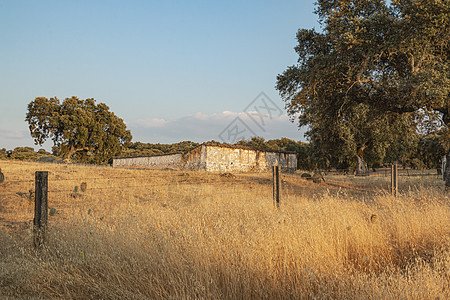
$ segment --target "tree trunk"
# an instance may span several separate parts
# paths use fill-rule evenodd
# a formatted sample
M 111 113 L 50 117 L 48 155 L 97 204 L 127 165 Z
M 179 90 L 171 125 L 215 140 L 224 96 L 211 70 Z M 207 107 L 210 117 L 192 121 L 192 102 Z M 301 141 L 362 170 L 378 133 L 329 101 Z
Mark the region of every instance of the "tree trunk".
M 369 174 L 369 170 L 367 166 L 367 164 L 362 156 L 358 155 L 357 156 L 357 163 L 356 172 L 356 176 L 366 176 Z
M 63 159 L 66 160 L 70 160 L 70 159 L 76 152 L 83 151 L 88 151 L 91 149 L 88 147 L 81 147 L 75 148 L 74 146 L 70 146 L 70 147 L 67 151 L 63 156 Z
M 75 152 L 76 152 L 74 147 L 72 146 L 70 146 L 68 150 L 67 149 L 66 153 L 63 154 L 63 159 L 65 160 L 69 160 Z
M 357 164 L 355 172 L 356 177 L 357 176 L 365 176 L 369 175 L 369 170 L 367 164 L 364 159 L 364 152 L 366 148 L 366 146 L 364 142 L 357 150 Z

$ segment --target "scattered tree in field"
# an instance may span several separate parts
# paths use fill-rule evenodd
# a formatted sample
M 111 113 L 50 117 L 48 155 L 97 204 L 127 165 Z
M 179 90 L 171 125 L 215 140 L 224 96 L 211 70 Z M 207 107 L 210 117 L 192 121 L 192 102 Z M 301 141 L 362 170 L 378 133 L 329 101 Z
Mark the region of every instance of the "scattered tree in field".
M 109 107 L 103 103 L 96 104 L 94 99 L 81 100 L 76 97 L 67 98 L 61 102 L 56 98 L 37 97 L 35 100 L 29 103 L 26 119 L 29 125 L 30 132 L 36 144 L 42 145 L 47 139 L 51 139 L 58 150 L 58 154 L 63 156 L 64 159 L 69 159 L 76 154 L 92 152 L 95 158 L 96 163 L 107 161 L 111 157 L 120 153 L 122 146 L 130 142 L 132 138 L 130 131 L 126 129 L 126 125 L 121 118 L 117 117 L 114 113 L 109 111 Z
M 357 158 L 361 164 L 371 160 L 381 162 L 386 155 L 400 155 L 405 147 L 397 145 L 410 145 L 418 142 L 416 117 L 419 113 L 433 115 L 438 113 L 442 122 L 448 127 L 450 120 L 449 94 L 450 88 L 449 44 L 450 36 L 450 0 L 419 1 L 403 0 L 393 0 L 389 6 L 384 0 L 318 0 L 316 10 L 322 29 L 321 33 L 311 29 L 300 29 L 297 34 L 298 44 L 295 49 L 299 57 L 297 64 L 288 68 L 277 77 L 277 87 L 291 116 L 298 116 L 299 125 L 310 126 L 308 134 L 312 144 L 331 160 L 338 160 L 334 164 Z M 398 147 L 396 151 L 390 153 L 386 150 Z

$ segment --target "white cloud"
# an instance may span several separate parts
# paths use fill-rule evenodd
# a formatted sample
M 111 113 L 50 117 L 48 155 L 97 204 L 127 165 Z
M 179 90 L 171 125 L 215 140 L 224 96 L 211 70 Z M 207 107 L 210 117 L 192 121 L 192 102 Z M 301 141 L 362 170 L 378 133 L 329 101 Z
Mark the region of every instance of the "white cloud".
M 168 121 L 164 119 L 160 118 L 149 118 L 151 119 L 137 120 L 134 122 L 145 128 L 162 127 L 167 124 Z
M 9 139 L 22 139 L 27 136 L 27 132 L 22 130 L 18 130 L 0 129 L 0 138 Z
M 166 119 L 152 118 L 127 122 L 134 136 L 133 141 L 169 143 L 187 140 L 199 142 L 214 140 L 225 142 L 235 142 L 229 138 L 235 130 L 241 134 L 237 137 L 249 138 L 256 135 L 269 139 L 285 137 L 297 140 L 304 140 L 304 129 L 299 130 L 298 126 L 289 121 L 289 117 L 285 114 L 279 115 L 260 115 L 255 112 L 246 113 L 242 112 L 222 111 L 224 112 L 208 114 L 198 112 L 194 114 L 172 119 Z

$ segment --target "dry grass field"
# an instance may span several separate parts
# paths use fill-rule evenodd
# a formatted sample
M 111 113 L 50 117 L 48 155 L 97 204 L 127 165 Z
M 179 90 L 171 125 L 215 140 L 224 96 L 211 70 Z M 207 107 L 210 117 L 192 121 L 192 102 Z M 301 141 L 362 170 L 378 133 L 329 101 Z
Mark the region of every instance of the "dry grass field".
M 8 161 L 0 161 L 6 180 L 0 187 L 0 299 L 64 298 L 71 299 L 378 299 L 450 299 L 450 202 L 442 188 L 443 183 L 433 176 L 400 178 L 400 196 L 395 198 L 386 193 L 389 177 L 358 178 L 352 176 L 328 175 L 325 182 L 317 184 L 294 175 L 284 175 L 281 208 L 275 209 L 272 200 L 271 174 L 235 174 L 231 176 L 194 172 L 135 170 Z M 48 241 L 44 248 L 35 251 L 32 245 L 32 225 L 34 202 L 28 191 L 34 188 L 34 174 L 36 170 L 49 171 L 49 207 L 57 210 L 49 219 Z M 74 190 L 83 182 L 87 183 L 87 191 Z

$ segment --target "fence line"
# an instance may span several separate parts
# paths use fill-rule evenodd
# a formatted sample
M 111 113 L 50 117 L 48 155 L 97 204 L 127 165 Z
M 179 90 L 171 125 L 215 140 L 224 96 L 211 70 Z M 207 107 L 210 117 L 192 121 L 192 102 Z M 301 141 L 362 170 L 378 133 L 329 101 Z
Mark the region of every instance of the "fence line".
M 248 185 L 248 181 L 240 180 L 242 181 L 227 181 L 205 182 L 170 182 L 166 184 L 153 184 L 135 185 L 131 185 L 115 187 L 89 187 L 87 191 L 106 190 L 115 190 L 113 191 L 128 189 L 134 189 L 154 187 L 167 187 L 186 186 L 190 186 L 196 188 L 195 186 L 199 184 L 204 185 L 219 185 L 223 186 L 225 184 L 230 183 L 234 185 L 240 185 L 244 184 Z M 49 189 L 48 192 L 51 193 L 73 193 L 76 192 L 72 189 Z M 0 196 L 23 196 L 19 194 L 20 192 L 14 193 L 0 193 Z
M 403 169 L 399 168 L 398 171 L 399 176 L 442 176 L 437 173 L 436 169 Z M 332 170 L 315 170 L 328 174 L 347 175 L 351 175 L 354 170 L 352 169 L 334 169 Z M 369 176 L 379 177 L 383 176 L 388 178 L 390 175 L 390 168 L 379 168 L 374 171 L 369 171 Z
M 84 181 L 91 180 L 101 180 L 122 179 L 133 179 L 138 180 L 156 178 L 164 178 L 160 175 L 158 175 L 154 174 L 156 175 L 144 176 L 124 176 L 102 177 L 88 177 L 66 178 L 54 178 L 53 176 L 49 176 L 49 180 L 52 180 L 52 182 L 69 181 L 75 181 L 80 180 Z M 10 183 L 24 183 L 33 182 L 34 184 L 34 179 L 29 179 L 31 180 L 4 180 Z M 178 177 L 182 177 L 181 173 Z M 236 183 L 236 180 L 232 181 Z
M 139 177 L 131 176 L 124 176 L 104 177 L 89 177 L 69 178 L 54 178 L 49 176 L 49 179 L 53 181 L 66 181 L 87 180 L 100 180 L 121 179 L 138 179 L 157 178 L 161 178 L 161 176 L 152 175 L 152 176 Z M 21 183 L 34 182 L 34 180 L 29 179 L 31 180 L 4 180 L 10 183 Z
M 0 192 L 0 197 L 11 196 L 21 196 L 16 193 L 7 193 L 1 194 Z
M 9 180 L 5 179 L 5 183 L 2 184 L 5 184 L 7 180 L 7 183 L 23 183 L 34 182 L 34 180 Z
M 55 182 L 78 181 L 110 180 L 118 179 L 120 180 L 124 179 L 143 180 L 157 178 L 163 179 L 162 175 L 151 174 L 153 175 L 140 177 L 132 176 L 125 176 L 103 177 L 89 177 L 67 178 L 54 178 L 53 176 L 49 176 L 49 180 L 54 183 Z M 398 176 L 407 176 L 411 177 L 418 176 L 442 176 L 435 173 L 417 173 L 417 170 L 402 169 L 398 169 Z M 371 172 L 369 177 L 389 177 L 391 173 L 391 169 L 383 169 L 376 172 Z M 6 179 L 4 184 L 6 183 L 10 184 L 25 183 L 34 183 L 34 180 L 10 180 Z M 332 170 L 330 171 L 321 171 L 328 175 L 335 175 L 333 174 L 341 175 L 342 170 Z M 248 183 L 245 177 L 241 179 L 235 179 L 232 181 L 228 181 L 234 183 L 241 182 Z M 292 178 L 298 178 L 298 175 L 292 174 L 284 174 L 282 175 Z M 210 182 L 205 182 L 194 182 L 197 183 L 212 183 Z M 220 181 L 219 183 L 229 182 L 227 181 Z M 182 182 L 176 181 L 177 184 Z M 178 176 L 181 177 L 182 173 Z
M 56 193 L 79 194 L 77 189 L 78 185 L 73 189 L 58 189 L 57 187 L 59 182 L 81 181 L 90 185 L 87 192 L 85 191 L 81 192 L 84 194 L 94 191 L 103 191 L 107 190 L 114 191 L 136 189 L 154 188 L 158 187 L 162 188 L 190 186 L 190 188 L 201 190 L 203 188 L 197 185 L 208 185 L 210 186 L 219 185 L 223 186 L 229 183 L 237 187 L 243 185 L 268 185 L 275 181 L 274 176 L 271 181 L 265 182 L 253 182 L 248 178 L 244 176 L 240 178 L 234 178 L 228 181 L 226 177 L 219 181 L 201 181 L 195 177 L 190 178 L 200 181 L 186 181 L 180 177 L 184 174 L 173 174 L 175 179 L 168 180 L 164 178 L 159 174 L 150 174 L 146 177 L 142 176 L 135 177 L 131 176 L 97 177 L 63 178 L 49 178 L 51 185 L 56 186 L 55 189 L 49 189 L 47 193 Z M 115 180 L 131 179 L 143 181 L 148 181 L 140 185 L 106 186 L 94 186 L 97 185 L 104 185 L 104 183 L 91 181 L 98 181 L 111 180 L 112 185 L 128 183 Z M 27 192 L 14 192 L 0 193 L 0 197 L 18 196 L 32 199 L 33 195 L 32 188 Z M 398 169 L 397 176 L 408 174 L 409 176 L 432 175 L 439 176 L 436 174 L 423 173 L 427 170 L 422 170 L 421 174 L 413 173 L 408 169 L 404 170 Z M 378 172 L 377 176 L 384 176 L 378 174 L 385 173 L 387 178 L 392 172 L 388 169 L 380 169 L 376 172 L 371 173 L 371 177 Z M 7 183 L 30 183 L 35 180 L 15 180 L 11 181 L 7 180 Z M 274 202 L 279 203 L 276 199 L 276 194 L 279 193 L 279 188 L 273 187 Z M 296 174 L 283 174 L 283 176 L 291 178 L 301 178 Z M 163 182 L 159 183 L 152 183 L 151 180 L 155 178 L 161 178 Z M 343 170 L 334 170 L 328 173 L 340 172 Z M 229 194 L 232 192 L 229 191 L 223 194 Z M 179 177 L 182 181 L 175 180 Z M 217 189 L 216 194 L 221 193 Z M 220 179 L 219 176 L 214 179 Z M 381 170 L 386 172 L 380 172 Z M 391 188 L 391 191 L 395 190 Z

